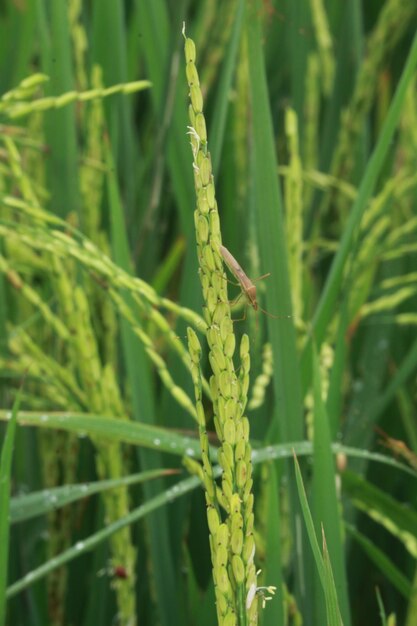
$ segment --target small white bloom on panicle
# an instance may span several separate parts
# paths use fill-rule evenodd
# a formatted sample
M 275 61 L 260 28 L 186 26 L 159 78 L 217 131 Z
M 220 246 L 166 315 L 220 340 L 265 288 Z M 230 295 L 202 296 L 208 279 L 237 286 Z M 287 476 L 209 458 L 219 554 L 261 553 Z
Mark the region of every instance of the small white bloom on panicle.
M 255 596 L 262 598 L 262 608 L 264 609 L 267 601 L 271 600 L 275 594 L 276 590 L 276 586 L 263 586 L 257 587 L 256 583 L 252 583 L 248 591 L 246 602 L 246 609 L 249 610 L 254 600 Z M 258 570 L 256 575 L 258 576 L 261 572 L 261 570 Z M 265 595 L 269 593 L 271 595 Z
M 264 609 L 267 601 L 271 600 L 274 595 L 276 590 L 276 586 L 267 586 L 265 587 L 258 587 L 256 590 L 257 595 L 261 597 L 262 599 L 262 608 Z M 271 594 L 268 596 L 265 594 L 267 593 Z
M 256 594 L 257 588 L 255 583 L 251 583 L 253 584 L 249 588 L 246 600 L 246 609 L 249 610 L 251 606 Z
M 195 146 L 191 140 L 191 144 L 194 160 L 196 160 L 200 147 L 201 139 L 194 127 L 190 126 L 187 126 L 188 130 L 187 134 L 194 138 L 196 142 Z

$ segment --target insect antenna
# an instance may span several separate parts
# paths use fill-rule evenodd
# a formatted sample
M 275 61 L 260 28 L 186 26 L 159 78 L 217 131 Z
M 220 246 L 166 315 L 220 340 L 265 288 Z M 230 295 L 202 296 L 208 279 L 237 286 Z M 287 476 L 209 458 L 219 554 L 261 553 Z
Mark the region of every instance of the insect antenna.
M 269 277 L 271 276 L 271 272 L 266 273 L 252 280 L 252 283 L 254 283 Z
M 262 308 L 258 305 L 258 309 L 262 312 L 267 316 L 273 319 L 289 319 L 293 317 L 290 315 L 274 315 Z

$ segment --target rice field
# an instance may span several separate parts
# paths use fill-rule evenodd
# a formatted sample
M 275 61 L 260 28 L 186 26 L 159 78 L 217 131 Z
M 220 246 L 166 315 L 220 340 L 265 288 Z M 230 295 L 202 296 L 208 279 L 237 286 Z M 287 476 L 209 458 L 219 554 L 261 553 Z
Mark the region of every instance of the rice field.
M 417 5 L 414 1 L 220 0 L 3 0 L 0 13 L 0 626 L 213 626 L 417 626 L 417 385 L 417 211 Z

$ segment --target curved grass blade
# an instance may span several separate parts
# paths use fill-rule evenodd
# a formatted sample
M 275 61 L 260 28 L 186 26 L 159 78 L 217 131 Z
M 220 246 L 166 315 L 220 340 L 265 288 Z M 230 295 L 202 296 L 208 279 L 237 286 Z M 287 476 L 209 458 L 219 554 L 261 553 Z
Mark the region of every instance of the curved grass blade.
M 92 56 L 95 62 L 103 68 L 104 83 L 108 85 L 128 82 L 127 56 L 126 52 L 127 22 L 123 3 L 105 2 L 98 5 L 93 5 L 92 26 Z M 125 198 L 129 215 L 134 209 L 134 195 L 136 183 L 135 179 L 136 171 L 132 164 L 137 161 L 138 151 L 132 120 L 133 105 L 132 100 L 118 97 L 111 106 L 106 105 L 109 130 L 116 157 L 115 156 L 120 175 L 124 183 Z M 112 41 L 112 45 L 110 47 L 108 41 Z
M 381 595 L 379 590 L 377 587 L 376 591 L 377 603 L 378 603 L 379 611 L 381 619 L 381 626 L 390 626 L 390 624 L 388 623 L 385 609 Z
M 343 621 L 341 617 L 337 592 L 335 581 L 333 575 L 332 567 L 326 541 L 324 530 L 322 526 L 323 556 L 325 579 L 325 592 L 327 616 L 327 624 L 330 626 L 343 626 Z
M 64 217 L 73 211 L 78 214 L 80 205 L 77 166 L 79 157 L 77 142 L 76 119 L 76 108 L 74 103 L 61 109 L 49 111 L 45 118 L 46 139 L 51 152 L 55 158 L 47 160 L 48 180 L 51 198 L 51 205 L 57 213 Z M 48 84 L 47 95 L 54 96 L 71 91 L 74 87 L 74 81 L 71 52 L 67 7 L 66 3 L 58 2 L 50 3 L 43 1 L 38 3 L 39 7 L 39 24 L 41 35 L 39 39 L 42 69 L 50 78 Z
M 10 502 L 10 483 L 12 464 L 12 460 L 18 413 L 21 396 L 21 389 L 17 395 L 14 403 L 7 429 L 1 453 L 0 462 L 0 544 L 1 548 L 0 553 L 0 626 L 4 626 L 6 611 L 6 592 L 8 569 L 9 545 L 9 536 L 10 520 L 9 516 Z
M 298 461 L 294 452 L 294 461 L 297 486 L 305 524 L 321 584 L 323 588 L 326 604 L 327 622 L 328 626 L 343 626 L 339 609 L 337 595 L 323 529 L 322 528 L 323 548 L 323 557 L 320 551 L 312 516 L 310 511 Z
M 240 0 L 237 4 L 236 13 L 233 22 L 233 27 L 220 78 L 218 84 L 216 101 L 214 108 L 213 121 L 210 130 L 210 149 L 213 167 L 214 178 L 216 179 L 220 163 L 220 159 L 224 138 L 228 107 L 230 102 L 230 92 L 232 81 L 241 34 L 244 15 L 245 5 L 244 0 Z
M 12 498 L 10 502 L 10 519 L 11 523 L 21 522 L 46 513 L 95 494 L 101 493 L 107 490 L 138 483 L 176 473 L 176 470 L 162 469 L 159 470 L 149 471 L 131 475 L 118 479 L 96 481 L 93 483 L 75 484 L 49 489 Z
M 184 455 L 200 457 L 199 442 L 191 437 L 180 435 L 175 431 L 140 423 L 108 417 L 86 414 L 68 413 L 35 413 L 23 412 L 18 418 L 19 424 L 60 429 L 77 433 L 81 436 L 99 435 L 112 440 L 141 446 L 145 448 L 171 453 L 182 456 Z M 7 419 L 8 412 L 0 411 L 0 419 Z
M 262 35 L 258 10 L 260 10 L 259 4 L 255 2 L 253 7 L 247 11 L 248 50 L 253 122 L 253 153 L 254 201 L 258 212 L 258 239 L 263 268 L 269 271 L 275 279 L 270 281 L 267 292 L 267 311 L 291 315 L 291 301 L 283 219 L 283 208 L 277 173 L 277 165 L 272 122 L 262 49 Z M 269 321 L 269 330 L 274 358 L 274 386 L 278 403 L 276 412 L 287 417 L 280 421 L 279 427 L 282 441 L 302 439 L 303 429 L 298 361 L 296 351 L 295 330 L 292 323 L 284 322 Z
M 313 496 L 314 503 L 313 512 L 316 531 L 318 533 L 321 526 L 323 537 L 323 546 L 328 544 L 332 555 L 333 573 L 326 563 L 326 557 L 324 559 L 327 576 L 334 575 L 335 585 L 337 589 L 340 603 L 340 608 L 344 624 L 348 626 L 351 622 L 350 615 L 346 573 L 346 565 L 342 546 L 340 508 L 336 493 L 336 475 L 335 464 L 331 449 L 331 439 L 328 419 L 322 398 L 322 387 L 320 373 L 320 367 L 317 355 L 313 350 L 313 384 L 314 406 Z M 316 618 L 318 623 L 324 619 L 323 615 Z M 316 606 L 320 612 L 320 600 Z
M 177 431 L 114 418 L 89 414 L 71 413 L 36 413 L 21 411 L 16 418 L 20 425 L 61 429 L 77 433 L 83 437 L 93 434 L 129 444 L 155 449 L 182 457 L 184 455 L 200 458 L 200 451 L 199 442 L 195 439 L 186 435 L 181 435 Z M 294 450 L 298 456 L 311 456 L 313 452 L 312 442 L 306 441 L 299 441 L 256 448 L 252 450 L 252 463 L 257 464 L 273 460 L 291 458 Z M 386 464 L 417 479 L 417 471 L 389 456 L 336 443 L 331 443 L 332 454 L 344 454 L 348 457 L 357 458 L 364 458 L 370 461 Z M 0 411 L 0 420 L 10 420 L 10 412 Z M 210 453 L 216 458 L 216 449 L 211 447 Z

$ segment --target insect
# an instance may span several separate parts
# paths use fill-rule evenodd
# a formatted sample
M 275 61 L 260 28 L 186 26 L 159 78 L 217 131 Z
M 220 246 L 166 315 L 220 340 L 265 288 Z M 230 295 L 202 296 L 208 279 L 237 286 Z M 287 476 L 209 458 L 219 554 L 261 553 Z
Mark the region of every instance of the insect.
M 118 565 L 113 568 L 113 576 L 117 578 L 123 579 L 127 579 L 128 577 L 128 575 L 127 571 L 124 566 L 120 565 Z
M 109 562 L 106 567 L 99 570 L 97 574 L 99 576 L 108 576 L 115 579 L 128 579 L 129 575 L 126 569 L 123 565 L 116 565 L 114 566 Z
M 220 244 L 219 249 L 224 261 L 232 274 L 234 275 L 238 282 L 243 294 L 245 295 L 248 303 L 252 306 L 255 311 L 261 311 L 268 316 L 274 319 L 278 319 L 282 316 L 275 316 L 260 307 L 257 300 L 257 289 L 254 283 L 246 274 L 238 262 L 226 247 Z M 270 272 L 259 277 L 257 280 L 269 277 Z M 289 316 L 283 316 L 286 317 L 291 317 Z

